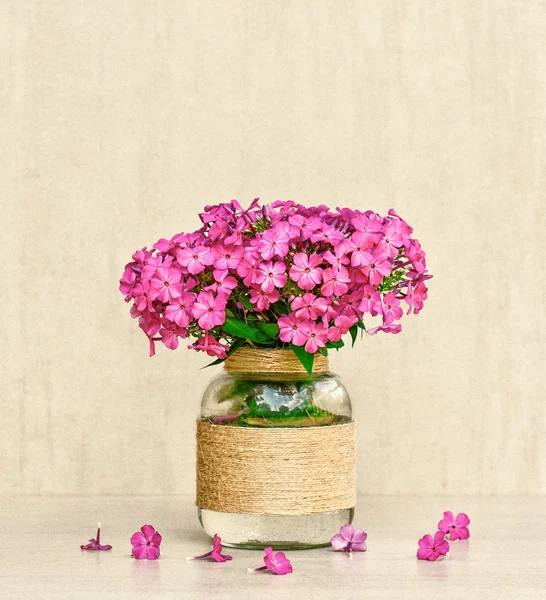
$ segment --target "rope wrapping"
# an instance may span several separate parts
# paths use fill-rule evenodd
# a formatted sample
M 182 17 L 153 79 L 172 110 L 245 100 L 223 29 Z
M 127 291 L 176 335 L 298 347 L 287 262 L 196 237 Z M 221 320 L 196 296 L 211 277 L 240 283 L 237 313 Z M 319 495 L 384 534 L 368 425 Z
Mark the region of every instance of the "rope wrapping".
M 335 511 L 353 507 L 356 502 L 355 461 L 355 423 L 315 427 L 300 427 L 272 428 L 217 425 L 201 420 L 197 420 L 197 505 L 201 508 L 220 512 L 277 515 L 302 515 Z

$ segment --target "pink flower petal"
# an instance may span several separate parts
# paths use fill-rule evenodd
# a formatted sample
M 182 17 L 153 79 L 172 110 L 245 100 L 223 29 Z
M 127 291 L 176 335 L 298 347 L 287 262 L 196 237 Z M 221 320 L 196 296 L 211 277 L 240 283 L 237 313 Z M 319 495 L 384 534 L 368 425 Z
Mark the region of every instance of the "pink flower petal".
M 444 519 L 448 521 L 450 524 L 454 522 L 454 517 L 452 512 L 450 511 L 445 511 L 444 514 Z
M 156 560 L 160 555 L 160 548 L 155 546 L 148 546 L 147 549 L 147 556 L 148 560 Z
M 340 534 L 342 538 L 346 540 L 346 542 L 351 542 L 355 531 L 351 524 L 347 524 L 342 526 L 340 530 Z
M 152 545 L 159 547 L 162 541 L 162 536 L 158 533 L 160 532 L 155 532 L 150 540 Z
M 352 537 L 352 541 L 353 547 L 357 544 L 362 544 L 366 541 L 367 537 L 367 534 L 361 529 L 355 529 Z
M 459 513 L 456 518 L 454 522 L 459 527 L 466 527 L 470 524 L 470 520 L 468 516 L 464 513 Z
M 112 549 L 112 546 L 110 545 L 104 545 L 98 544 L 97 547 L 98 550 L 102 551 L 106 551 Z
M 86 545 L 82 545 L 79 547 L 83 550 L 86 550 L 91 548 L 95 548 L 96 544 L 96 540 L 94 539 L 93 539 Z
M 351 546 L 351 550 L 356 551 L 360 551 L 364 552 L 367 551 L 367 547 L 364 541 L 362 542 L 352 542 Z
M 461 527 L 450 531 L 450 540 L 454 540 L 458 539 L 465 540 L 469 538 L 470 534 L 468 528 L 464 527 Z
M 146 542 L 151 542 L 152 538 L 155 533 L 155 528 L 150 525 L 145 525 L 141 527 L 142 534 L 143 534 L 146 540 Z
M 144 545 L 135 545 L 132 549 L 132 555 L 133 555 L 135 559 L 140 560 L 147 558 L 148 550 L 148 546 Z
M 437 524 L 438 529 L 446 533 L 451 529 L 451 524 L 448 520 L 444 519 L 443 519 Z
M 146 545 L 146 540 L 144 536 L 141 532 L 137 532 L 131 537 L 130 542 L 132 546 L 137 546 Z
M 418 541 L 418 546 L 421 548 L 425 548 L 429 549 L 432 548 L 433 542 L 432 536 L 428 534 L 424 536 Z
M 342 534 L 337 534 L 332 537 L 331 542 L 330 542 L 334 550 L 338 551 L 339 550 L 344 550 L 346 547 L 348 543 L 341 535 Z

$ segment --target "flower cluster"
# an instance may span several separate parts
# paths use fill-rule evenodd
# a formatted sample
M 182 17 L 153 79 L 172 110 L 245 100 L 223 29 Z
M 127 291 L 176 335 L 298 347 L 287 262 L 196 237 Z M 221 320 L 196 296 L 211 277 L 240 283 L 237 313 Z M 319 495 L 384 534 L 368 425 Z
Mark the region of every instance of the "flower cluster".
M 412 237 L 412 228 L 391 209 L 385 218 L 371 211 L 362 212 L 345 208 L 332 211 L 327 206 L 305 207 L 292 201 L 277 201 L 262 208 L 256 198 L 246 210 L 237 201 L 206 207 L 200 217 L 204 226 L 192 233 L 179 233 L 169 240 L 161 238 L 150 251 L 145 247 L 134 254 L 120 281 L 120 289 L 127 302 L 132 302 L 131 313 L 149 339 L 151 356 L 155 351 L 155 341 L 161 341 L 169 349 L 178 348 L 180 338 L 192 338 L 191 348 L 224 360 L 229 351 L 247 343 L 269 347 L 291 347 L 310 354 L 343 346 L 342 336 L 350 332 L 353 342 L 359 329 L 364 330 L 363 316 L 380 317 L 381 322 L 366 332 L 371 335 L 378 332 L 397 333 L 401 331 L 400 319 L 404 313 L 419 313 L 427 296 L 426 280 L 431 277 L 426 270 L 425 254 L 418 240 Z

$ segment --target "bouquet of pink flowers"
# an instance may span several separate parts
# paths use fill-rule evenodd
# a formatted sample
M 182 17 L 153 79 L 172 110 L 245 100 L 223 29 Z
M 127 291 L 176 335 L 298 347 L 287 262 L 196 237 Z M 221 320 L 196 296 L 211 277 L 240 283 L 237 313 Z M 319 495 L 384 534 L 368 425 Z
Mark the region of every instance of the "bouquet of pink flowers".
M 180 337 L 193 339 L 188 348 L 205 352 L 221 361 L 241 346 L 292 348 L 308 371 L 312 368 L 314 353 L 344 346 L 343 336 L 349 333 L 354 344 L 359 330 L 365 331 L 364 316 L 381 317 L 381 323 L 367 330 L 369 336 L 378 332 L 399 333 L 404 301 L 407 313 L 419 313 L 427 296 L 425 281 L 432 276 L 427 273 L 425 255 L 418 240 L 411 237 L 413 230 L 392 208 L 385 218 L 371 211 L 362 212 L 345 208 L 332 211 L 327 206 L 305 207 L 292 201 L 278 201 L 262 207 L 256 198 L 245 211 L 237 201 L 206 207 L 200 215 L 204 227 L 192 233 L 179 233 L 169 240 L 161 238 L 150 251 L 145 247 L 134 254 L 120 281 L 120 289 L 127 302 L 132 302 L 131 314 L 149 339 L 151 357 L 155 352 L 155 341 L 161 341 L 169 349 L 177 349 Z

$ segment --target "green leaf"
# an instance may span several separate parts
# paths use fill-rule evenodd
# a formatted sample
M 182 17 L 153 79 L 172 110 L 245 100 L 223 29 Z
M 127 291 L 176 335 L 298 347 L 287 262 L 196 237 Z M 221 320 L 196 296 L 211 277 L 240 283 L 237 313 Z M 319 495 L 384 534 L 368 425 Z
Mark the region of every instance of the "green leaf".
M 274 308 L 278 313 L 283 314 L 289 314 L 291 313 L 291 309 L 289 304 L 283 300 L 278 300 L 276 303 L 272 304 L 272 308 Z
M 357 338 L 358 328 L 358 327 L 355 323 L 349 330 L 352 340 L 352 346 L 354 347 L 355 342 Z
M 328 348 L 325 346 L 319 349 L 320 353 L 324 356 L 327 356 L 328 354 Z
M 258 328 L 256 321 L 249 323 L 234 317 L 232 317 L 227 319 L 225 323 L 222 326 L 223 331 L 235 338 L 249 339 L 258 343 L 265 343 L 269 341 L 269 337 Z
M 314 359 L 314 354 L 309 353 L 305 350 L 303 346 L 296 346 L 290 342 L 290 346 L 309 375 L 311 375 L 313 367 Z
M 366 331 L 366 328 L 362 320 L 360 319 L 359 319 L 356 325 L 357 325 L 357 327 L 365 331 Z
M 335 342 L 329 341 L 326 343 L 326 347 L 329 348 L 335 348 L 337 351 L 340 347 L 341 349 L 344 345 L 344 344 L 343 340 L 339 339 L 341 340 Z
M 254 310 L 254 306 L 246 296 L 240 296 L 238 299 L 241 303 L 247 310 L 252 311 Z
M 238 339 L 232 344 L 227 352 L 227 356 L 231 356 L 234 352 L 242 346 L 246 344 L 246 340 L 240 339 Z
M 260 321 L 257 324 L 258 329 L 265 335 L 269 338 L 274 338 L 278 336 L 279 332 L 279 326 L 275 323 L 265 323 Z
M 219 358 L 201 368 L 200 370 L 213 366 L 223 363 L 225 359 L 221 359 Z

